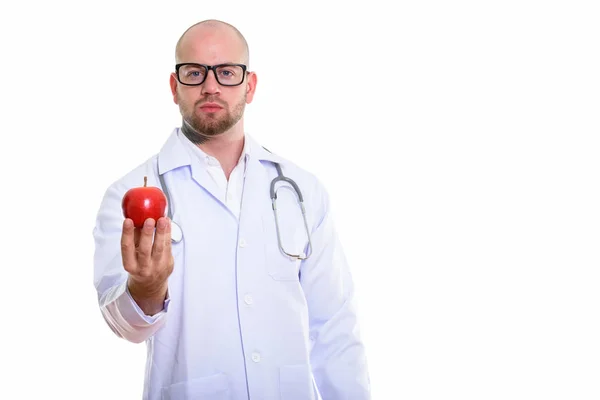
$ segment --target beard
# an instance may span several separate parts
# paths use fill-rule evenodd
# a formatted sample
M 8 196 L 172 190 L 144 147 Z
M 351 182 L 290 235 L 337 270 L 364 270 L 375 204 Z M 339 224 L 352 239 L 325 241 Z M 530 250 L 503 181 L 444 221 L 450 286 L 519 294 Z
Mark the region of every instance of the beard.
M 210 96 L 202 99 L 195 102 L 192 109 L 191 109 L 178 98 L 180 109 L 183 119 L 182 130 L 189 140 L 196 144 L 204 143 L 211 138 L 221 134 L 225 132 L 235 125 L 242 117 L 245 109 L 246 99 L 246 94 L 244 91 L 244 96 L 234 105 L 232 110 L 230 110 L 228 104 L 216 98 Z M 219 104 L 223 109 L 215 113 L 210 113 L 198 115 L 195 109 L 205 102 L 211 102 Z M 218 113 L 225 115 L 217 116 Z

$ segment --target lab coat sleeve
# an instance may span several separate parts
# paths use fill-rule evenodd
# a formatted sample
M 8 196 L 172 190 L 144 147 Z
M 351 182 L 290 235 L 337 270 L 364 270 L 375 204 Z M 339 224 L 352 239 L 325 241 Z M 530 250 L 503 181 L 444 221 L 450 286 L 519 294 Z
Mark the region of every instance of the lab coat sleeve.
M 312 255 L 302 263 L 301 281 L 308 304 L 310 336 L 313 346 L 310 356 L 311 364 L 316 383 L 323 400 L 349 399 L 358 400 L 370 399 L 370 381 L 364 345 L 360 337 L 359 326 L 356 309 L 352 276 L 335 229 L 328 196 L 324 188 L 318 184 L 320 211 L 317 216 L 316 227 L 312 233 Z
M 123 218 L 121 207 L 121 200 L 127 188 L 114 183 L 106 192 L 101 203 L 93 233 L 95 245 L 94 262 L 94 284 L 97 291 L 100 310 L 105 321 L 116 335 L 134 343 L 140 343 L 148 339 L 165 324 L 170 299 L 166 299 L 163 310 L 152 316 L 145 315 L 132 298 L 127 288 L 127 282 L 128 274 L 123 267 L 121 253 L 121 239 Z

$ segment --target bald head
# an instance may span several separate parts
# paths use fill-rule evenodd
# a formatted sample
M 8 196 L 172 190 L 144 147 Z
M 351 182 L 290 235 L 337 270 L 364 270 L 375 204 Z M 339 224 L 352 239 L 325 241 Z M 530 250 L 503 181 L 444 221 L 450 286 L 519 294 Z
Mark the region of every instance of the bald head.
M 199 22 L 193 25 L 186 30 L 178 40 L 175 53 L 176 63 L 187 62 L 193 62 L 185 58 L 198 46 L 205 46 L 213 43 L 218 42 L 227 47 L 234 53 L 239 53 L 238 60 L 228 60 L 235 61 L 245 64 L 249 67 L 249 50 L 248 45 L 244 37 L 239 30 L 232 25 L 222 21 L 212 19 Z

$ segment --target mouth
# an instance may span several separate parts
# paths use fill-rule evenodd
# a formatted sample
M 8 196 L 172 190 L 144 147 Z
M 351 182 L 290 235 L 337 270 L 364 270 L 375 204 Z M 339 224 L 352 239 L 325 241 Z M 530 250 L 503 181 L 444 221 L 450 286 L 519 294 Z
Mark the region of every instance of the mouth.
M 200 105 L 200 110 L 204 111 L 205 112 L 210 112 L 208 113 L 216 112 L 224 108 L 215 103 L 206 103 L 201 106 Z

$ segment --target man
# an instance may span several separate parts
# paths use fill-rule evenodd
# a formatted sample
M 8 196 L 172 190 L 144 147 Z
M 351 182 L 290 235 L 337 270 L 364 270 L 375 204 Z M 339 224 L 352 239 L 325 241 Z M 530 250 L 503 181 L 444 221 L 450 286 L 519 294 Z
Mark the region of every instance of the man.
M 370 399 L 369 375 L 355 311 L 352 278 L 335 232 L 326 191 L 313 175 L 263 148 L 243 130 L 244 105 L 252 102 L 258 77 L 248 69 L 249 53 L 246 41 L 237 29 L 221 21 L 207 20 L 188 28 L 176 45 L 176 70 L 169 79 L 173 97 L 182 114 L 182 128 L 175 129 L 159 153 L 107 188 L 95 225 L 94 283 L 98 293 L 101 313 L 116 335 L 134 343 L 145 341 L 148 347 L 144 399 Z M 142 228 L 134 228 L 132 220 L 122 218 L 121 201 L 126 191 L 141 184 L 147 176 L 149 186 L 162 187 L 167 194 L 172 218 L 147 219 Z M 287 178 L 275 182 L 276 214 L 271 199 L 271 184 L 280 172 Z M 303 196 L 306 224 L 301 210 L 294 184 Z

